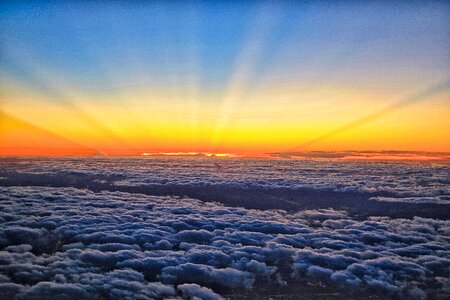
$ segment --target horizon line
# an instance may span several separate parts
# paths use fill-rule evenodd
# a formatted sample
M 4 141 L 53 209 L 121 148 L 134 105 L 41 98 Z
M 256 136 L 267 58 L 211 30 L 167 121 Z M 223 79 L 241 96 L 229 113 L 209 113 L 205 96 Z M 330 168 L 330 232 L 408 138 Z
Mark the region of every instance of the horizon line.
M 38 158 L 56 158 L 81 157 L 85 158 L 130 157 L 138 158 L 153 157 L 177 157 L 220 158 L 244 158 L 279 159 L 306 160 L 323 160 L 346 161 L 408 161 L 415 162 L 419 161 L 423 162 L 450 161 L 450 152 L 442 151 L 386 150 L 368 150 L 319 150 L 263 152 L 259 153 L 253 152 L 229 152 L 225 153 L 217 152 L 187 151 L 157 152 L 143 152 L 139 154 L 125 153 L 108 153 L 104 152 L 90 153 L 0 153 L 0 158 L 29 158 L 33 157 Z

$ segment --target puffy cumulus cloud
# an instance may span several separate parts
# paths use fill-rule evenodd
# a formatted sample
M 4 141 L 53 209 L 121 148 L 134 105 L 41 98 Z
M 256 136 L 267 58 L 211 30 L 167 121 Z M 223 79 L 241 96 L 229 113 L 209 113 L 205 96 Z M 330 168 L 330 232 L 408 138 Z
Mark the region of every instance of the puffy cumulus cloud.
M 213 236 L 210 232 L 200 229 L 202 230 L 185 230 L 178 233 L 177 232 L 177 237 L 180 241 L 198 244 L 202 244 L 209 243 L 209 242 Z
M 248 272 L 238 270 L 231 268 L 224 268 L 218 269 L 205 265 L 187 263 L 175 266 L 169 266 L 162 269 L 160 277 L 164 282 L 178 283 L 183 282 L 193 282 L 200 283 L 203 285 L 210 285 L 219 284 L 228 288 L 251 287 L 254 281 L 252 274 Z
M 32 246 L 28 244 L 23 244 L 19 245 L 13 245 L 5 247 L 5 250 L 14 253 L 24 253 L 29 252 L 32 250 Z
M 76 299 L 94 299 L 93 295 L 88 292 L 88 288 L 82 285 L 78 284 L 69 284 L 71 283 L 62 284 L 51 282 L 40 282 L 35 285 L 29 288 L 22 290 L 17 296 L 18 299 L 61 299 L 65 300 Z
M 425 197 L 421 196 L 411 197 L 374 197 L 370 198 L 370 200 L 382 202 L 390 202 L 403 203 L 424 204 L 450 204 L 450 196 L 446 195 L 440 195 L 438 196 L 431 196 Z
M 409 298 L 423 298 L 449 294 L 450 276 L 450 221 L 421 218 L 407 219 L 393 219 L 386 217 L 373 217 L 362 220 L 353 219 L 344 212 L 330 209 L 301 211 L 293 214 L 282 211 L 262 211 L 233 207 L 225 207 L 216 203 L 205 203 L 189 198 L 162 197 L 106 191 L 98 193 L 72 188 L 24 187 L 1 187 L 0 192 L 0 296 L 13 299 L 72 299 L 76 298 L 91 299 L 158 299 L 171 298 L 202 299 L 220 299 L 223 295 L 261 286 L 299 285 L 306 280 L 327 285 L 346 293 L 371 293 Z
M 215 293 L 210 289 L 203 287 L 200 286 L 196 284 L 182 284 L 177 287 L 182 293 L 185 298 L 190 299 L 194 299 L 215 300 L 219 300 L 223 299 L 221 296 Z

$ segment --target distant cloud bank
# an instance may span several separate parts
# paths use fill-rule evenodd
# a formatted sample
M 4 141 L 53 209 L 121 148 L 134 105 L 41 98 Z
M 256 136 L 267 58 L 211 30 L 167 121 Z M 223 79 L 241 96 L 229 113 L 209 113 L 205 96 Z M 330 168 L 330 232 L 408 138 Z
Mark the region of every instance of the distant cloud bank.
M 87 176 L 98 177 L 110 181 L 112 185 L 121 186 L 172 185 L 195 188 L 200 187 L 222 185 L 243 188 L 269 188 L 310 189 L 322 191 L 349 192 L 365 193 L 390 198 L 411 203 L 412 198 L 433 198 L 435 203 L 447 203 L 450 196 L 450 165 L 446 163 L 420 163 L 360 161 L 306 160 L 267 159 L 215 158 L 190 156 L 186 157 L 164 157 L 110 158 L 106 157 L 76 158 L 0 158 L 1 167 L 0 176 L 18 177 L 15 173 L 36 175 L 49 174 L 61 178 L 68 175 L 76 177 Z M 320 153 L 308 153 L 316 157 L 327 157 L 340 154 Z

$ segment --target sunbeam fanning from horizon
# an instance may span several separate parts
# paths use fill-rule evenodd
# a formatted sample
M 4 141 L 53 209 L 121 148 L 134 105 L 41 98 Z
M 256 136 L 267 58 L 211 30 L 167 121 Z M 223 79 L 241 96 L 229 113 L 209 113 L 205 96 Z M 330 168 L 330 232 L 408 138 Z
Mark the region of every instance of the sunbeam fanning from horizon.
M 31 98 L 36 96 L 34 105 L 45 107 L 47 101 L 57 107 L 62 107 L 62 113 L 67 115 L 71 114 L 75 118 L 75 122 L 80 122 L 87 126 L 93 135 L 105 139 L 110 140 L 113 144 L 112 148 L 117 147 L 128 148 L 137 154 L 140 152 L 131 147 L 123 138 L 118 135 L 109 127 L 102 122 L 94 115 L 89 107 L 85 102 L 86 98 L 82 91 L 71 85 L 71 83 L 65 80 L 63 75 L 52 71 L 43 65 L 36 59 L 26 53 L 23 47 L 16 46 L 7 53 L 16 55 L 12 58 L 8 57 L 12 62 L 16 63 L 15 67 L 25 72 L 33 84 L 25 83 L 29 87 L 25 87 L 25 91 L 31 92 Z M 18 117 L 53 132 L 54 128 L 48 127 L 45 123 L 50 118 L 57 117 L 60 121 L 62 116 L 48 116 L 44 119 L 40 117 L 34 118 L 32 111 L 25 114 L 23 113 Z M 14 115 L 16 113 L 8 111 L 9 106 L 21 103 L 24 99 L 16 98 L 10 99 L 4 97 L 3 109 Z M 28 97 L 25 101 L 30 102 Z M 14 79 L 9 79 L 9 81 L 14 81 Z M 28 118 L 34 119 L 30 121 Z
M 194 2 L 177 3 L 163 2 L 126 3 L 118 2 L 5 2 L 0 3 L 0 109 L 8 115 L 99 152 L 111 155 L 139 155 L 143 153 L 269 153 L 304 148 L 327 151 L 368 150 L 450 151 L 450 105 L 448 93 L 435 94 L 412 105 L 396 105 L 398 99 L 407 99 L 411 90 L 421 90 L 450 77 L 448 21 L 449 4 L 445 2 L 416 3 L 392 2 L 344 3 L 271 1 L 234 3 Z M 22 130 L 22 138 L 1 141 L 0 154 L 12 153 L 14 147 L 42 148 Z M 2 137 L 12 137 L 11 132 L 5 132 Z M 11 130 L 9 125 L 0 130 Z
M 234 69 L 230 75 L 226 89 L 222 99 L 219 105 L 218 116 L 211 141 L 213 150 L 217 149 L 228 124 L 232 121 L 237 106 L 244 100 L 243 98 L 248 92 L 249 84 L 252 78 L 255 74 L 256 65 L 260 62 L 261 53 L 270 36 L 273 25 L 279 17 L 278 6 L 270 1 L 269 4 L 265 3 L 256 12 L 252 17 L 253 18 L 242 46 L 237 55 Z
M 397 110 L 402 108 L 419 102 L 424 101 L 433 96 L 450 90 L 450 79 L 448 80 L 432 86 L 424 90 L 414 94 L 401 100 L 391 104 L 381 109 L 359 118 L 346 124 L 323 135 L 308 141 L 289 150 L 290 151 L 301 150 L 305 150 L 304 148 L 315 144 L 339 134 L 353 129 L 353 128 L 361 126 L 367 123 L 375 121 Z

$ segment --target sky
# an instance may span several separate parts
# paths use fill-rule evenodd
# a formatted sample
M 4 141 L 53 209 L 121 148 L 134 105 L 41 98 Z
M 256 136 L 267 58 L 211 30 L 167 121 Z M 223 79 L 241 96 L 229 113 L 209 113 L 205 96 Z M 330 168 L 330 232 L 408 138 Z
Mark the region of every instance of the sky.
M 366 1 L 335 2 L 331 1 L 195 1 L 190 2 L 128 1 L 56 1 L 5 1 L 0 4 L 0 155 L 53 155 L 98 153 L 117 155 L 165 152 L 254 153 L 319 150 L 330 151 L 365 150 L 450 151 L 450 4 L 437 1 L 420 2 Z

